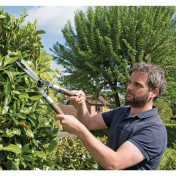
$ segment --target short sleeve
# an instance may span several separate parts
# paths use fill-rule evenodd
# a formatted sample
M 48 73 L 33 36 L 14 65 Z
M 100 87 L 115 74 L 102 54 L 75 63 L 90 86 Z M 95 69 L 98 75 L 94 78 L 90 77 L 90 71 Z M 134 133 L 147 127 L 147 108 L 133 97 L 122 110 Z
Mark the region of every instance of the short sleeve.
M 102 116 L 105 123 L 108 128 L 110 127 L 112 120 L 114 116 L 114 113 L 119 109 L 117 108 L 112 110 L 111 110 L 107 112 L 102 113 Z
M 167 133 L 165 127 L 166 126 L 160 126 L 154 125 L 156 126 L 151 126 L 145 127 L 141 129 L 132 135 L 128 141 L 132 142 L 144 155 L 148 161 L 152 158 L 153 158 L 159 155 L 163 154 L 164 150 L 165 151 L 167 144 Z

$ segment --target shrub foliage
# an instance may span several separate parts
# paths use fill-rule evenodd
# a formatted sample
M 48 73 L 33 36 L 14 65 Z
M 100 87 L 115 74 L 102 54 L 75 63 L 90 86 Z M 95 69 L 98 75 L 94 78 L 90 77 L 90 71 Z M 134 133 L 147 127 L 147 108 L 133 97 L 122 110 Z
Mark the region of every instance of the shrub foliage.
M 37 168 L 42 169 L 50 168 L 50 156 L 57 145 L 57 141 L 55 139 L 57 132 L 54 119 L 47 117 L 51 109 L 47 105 L 38 90 L 37 82 L 32 80 L 16 65 L 15 61 L 21 59 L 28 60 L 28 63 L 36 73 L 46 72 L 48 68 L 43 68 L 45 61 L 42 60 L 40 53 L 40 49 L 42 46 L 41 41 L 41 34 L 45 31 L 36 31 L 36 22 L 32 24 L 28 22 L 26 26 L 20 24 L 25 20 L 25 13 L 18 19 L 3 11 L 3 8 L 0 12 L 0 89 L 0 164 L 0 170 L 21 170 L 23 169 L 32 170 Z

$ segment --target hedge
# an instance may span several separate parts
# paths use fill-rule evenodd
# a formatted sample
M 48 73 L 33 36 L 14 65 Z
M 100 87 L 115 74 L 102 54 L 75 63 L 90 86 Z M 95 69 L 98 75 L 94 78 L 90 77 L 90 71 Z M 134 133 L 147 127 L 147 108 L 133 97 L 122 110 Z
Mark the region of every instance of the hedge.
M 165 124 L 167 130 L 168 140 L 168 145 L 166 145 L 170 148 L 173 148 L 174 147 L 174 143 L 176 143 L 176 124 Z

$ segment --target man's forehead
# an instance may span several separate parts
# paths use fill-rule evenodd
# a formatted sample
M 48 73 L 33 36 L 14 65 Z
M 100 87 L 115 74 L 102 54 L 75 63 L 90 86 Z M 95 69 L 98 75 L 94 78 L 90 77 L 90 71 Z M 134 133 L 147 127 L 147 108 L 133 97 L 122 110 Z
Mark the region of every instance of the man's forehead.
M 139 80 L 143 81 L 147 81 L 148 79 L 148 73 L 141 72 L 135 71 L 137 72 L 133 72 L 130 78 L 131 79 Z

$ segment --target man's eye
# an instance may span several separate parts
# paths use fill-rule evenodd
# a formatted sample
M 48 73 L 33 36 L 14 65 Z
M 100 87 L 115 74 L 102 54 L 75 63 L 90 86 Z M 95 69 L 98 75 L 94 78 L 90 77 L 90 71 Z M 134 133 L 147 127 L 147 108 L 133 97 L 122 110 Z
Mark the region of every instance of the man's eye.
M 136 86 L 140 87 L 141 85 L 139 83 L 135 83 Z

